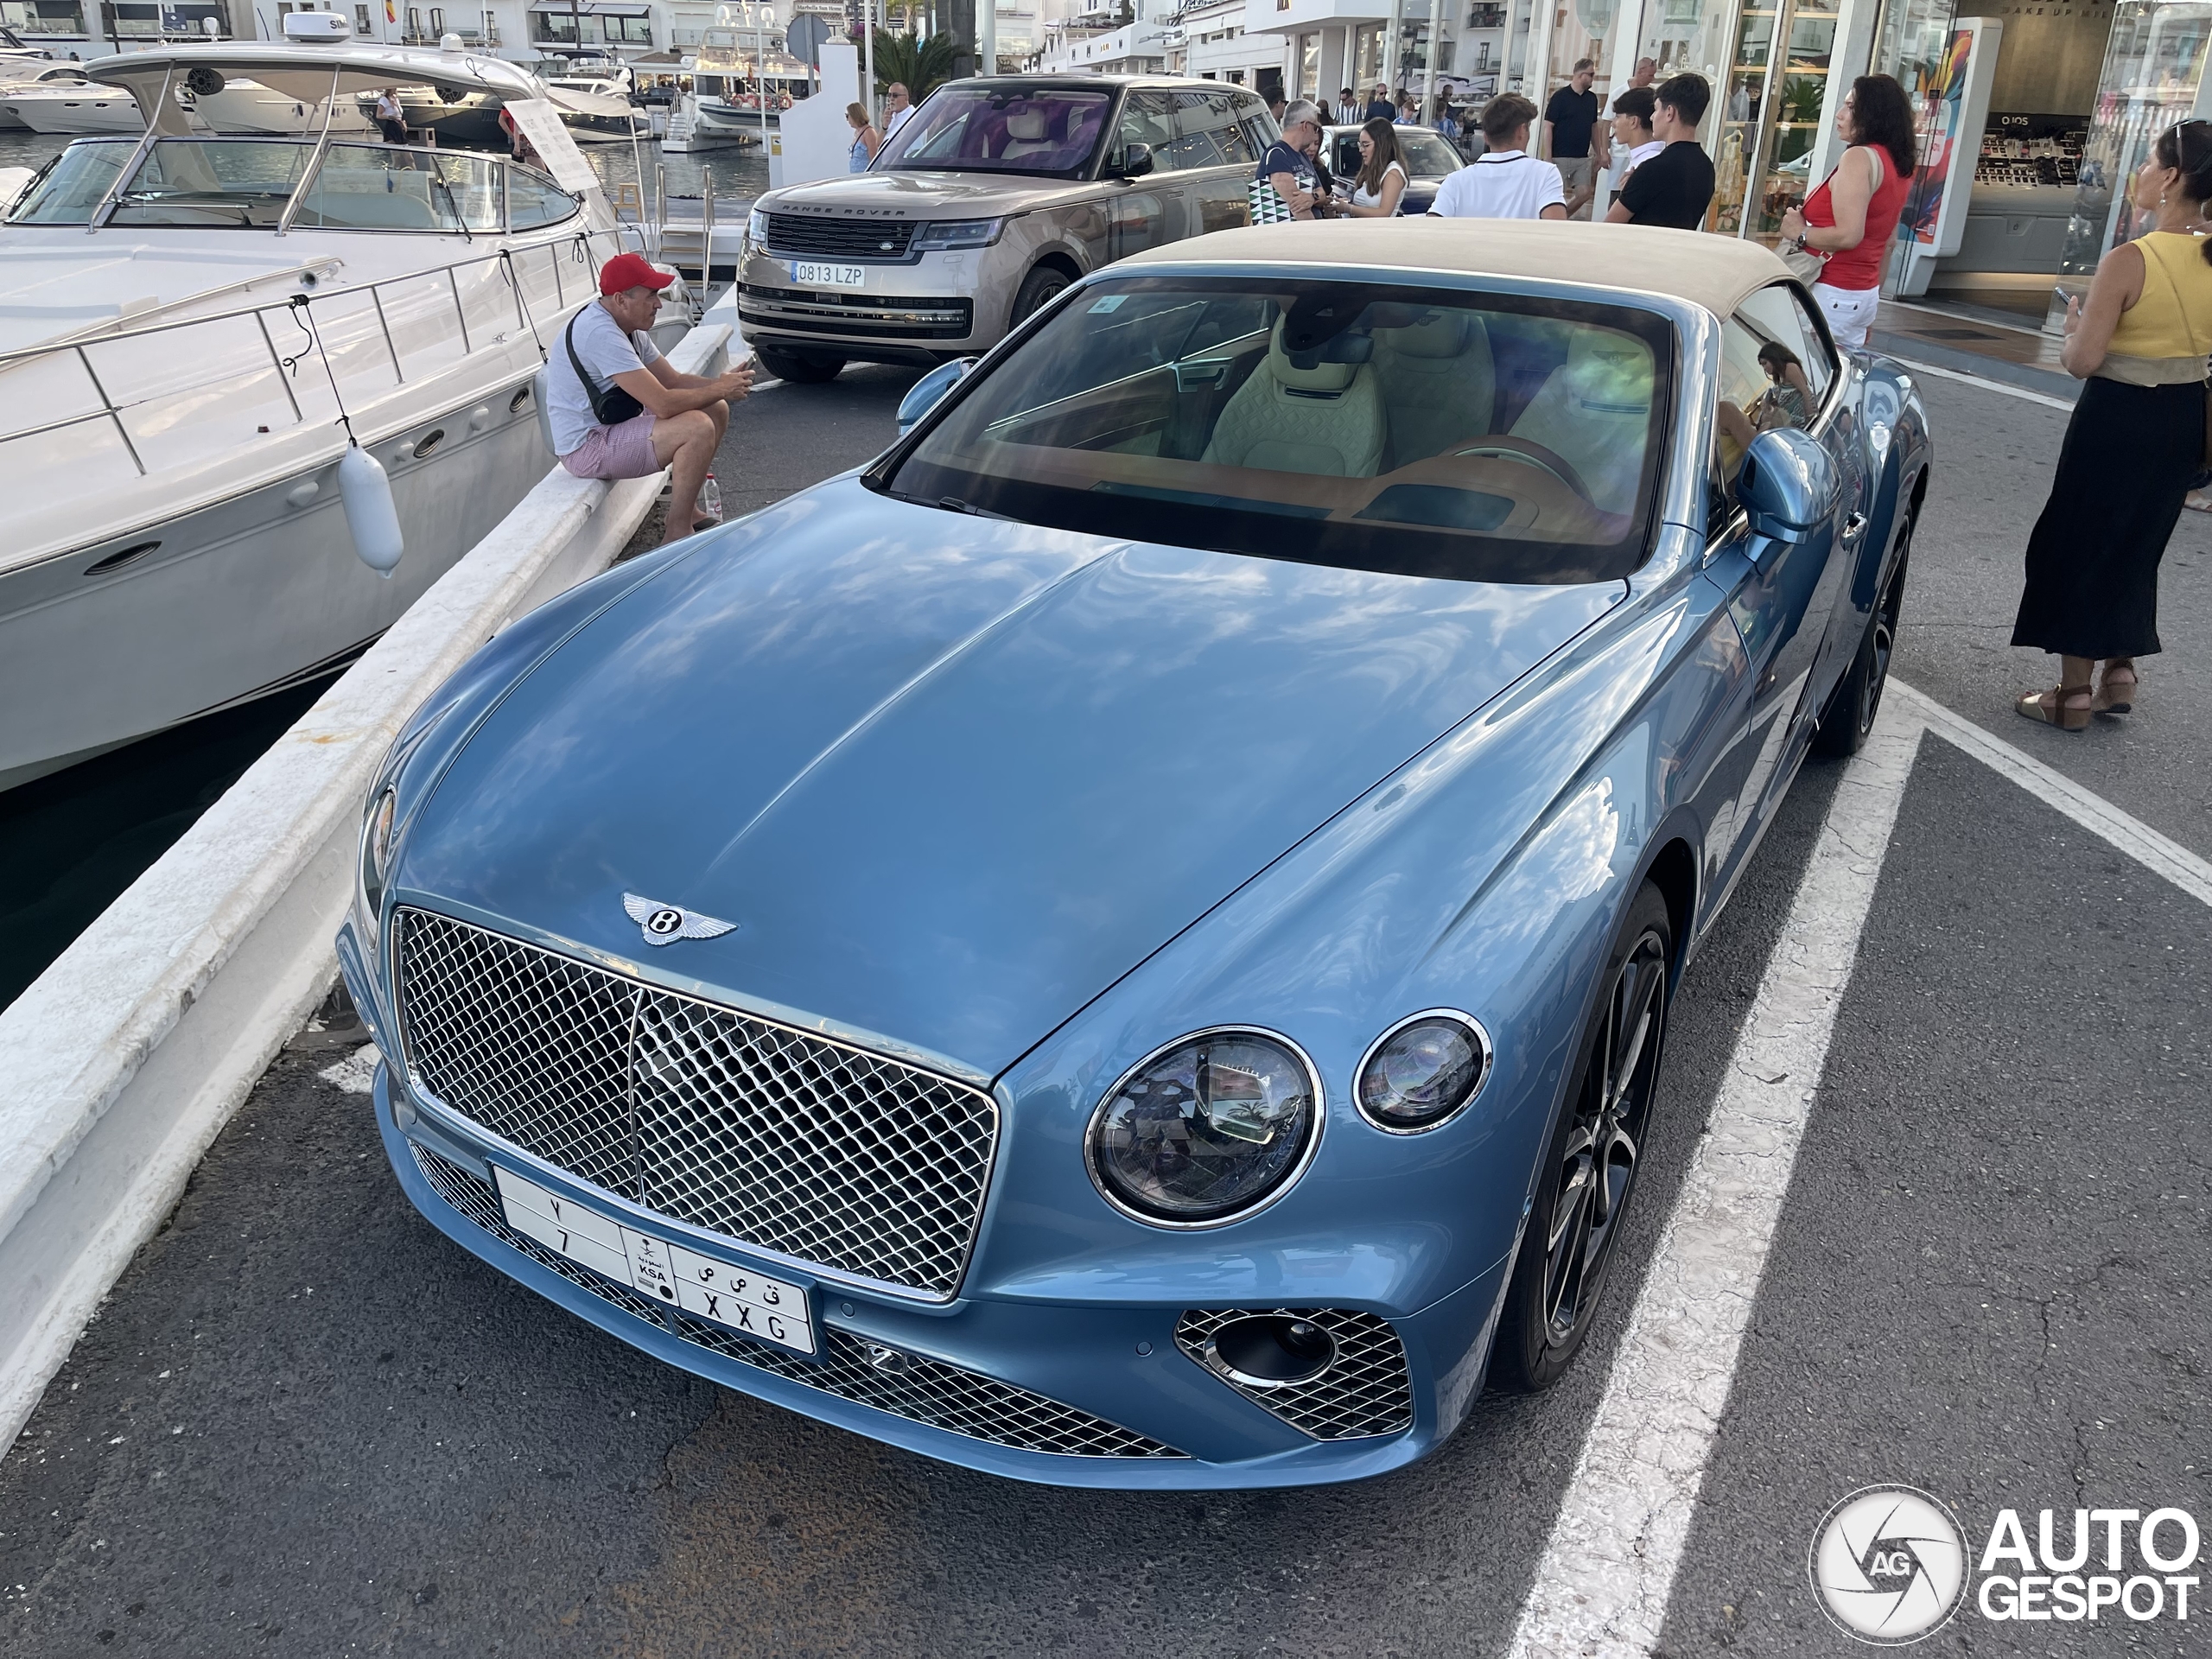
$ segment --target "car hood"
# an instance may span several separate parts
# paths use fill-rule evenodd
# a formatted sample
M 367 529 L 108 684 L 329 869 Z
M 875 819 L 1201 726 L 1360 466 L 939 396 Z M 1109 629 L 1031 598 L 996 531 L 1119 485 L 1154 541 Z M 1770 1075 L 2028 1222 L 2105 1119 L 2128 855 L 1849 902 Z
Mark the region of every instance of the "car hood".
M 393 879 L 398 892 L 555 944 L 639 965 L 657 979 L 991 1077 L 1253 874 L 1621 600 L 1624 586 L 1515 588 L 1406 578 L 1086 537 L 888 501 L 848 478 L 817 488 L 728 530 L 614 605 L 540 663 L 486 718 L 405 830 Z M 649 948 L 623 906 L 626 893 L 737 924 L 723 937 Z
M 813 214 L 879 216 L 892 221 L 988 217 L 1058 207 L 1100 194 L 1098 183 L 974 172 L 915 171 L 870 173 L 782 188 L 764 195 L 755 205 L 766 211 Z

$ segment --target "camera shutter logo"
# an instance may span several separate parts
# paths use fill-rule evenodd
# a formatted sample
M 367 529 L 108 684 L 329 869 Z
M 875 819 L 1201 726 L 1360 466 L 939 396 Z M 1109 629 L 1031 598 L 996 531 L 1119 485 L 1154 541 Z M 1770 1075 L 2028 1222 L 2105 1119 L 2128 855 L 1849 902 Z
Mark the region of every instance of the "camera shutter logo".
M 1962 1530 L 1948 1508 L 1929 1494 L 1908 1486 L 1891 1484 L 1866 1487 L 1847 1496 L 1829 1510 L 1815 1531 L 1808 1567 L 1817 1599 L 1834 1624 L 1853 1638 L 1875 1645 L 1900 1646 L 1920 1641 L 1951 1619 L 1967 1595 L 1967 1552 Z

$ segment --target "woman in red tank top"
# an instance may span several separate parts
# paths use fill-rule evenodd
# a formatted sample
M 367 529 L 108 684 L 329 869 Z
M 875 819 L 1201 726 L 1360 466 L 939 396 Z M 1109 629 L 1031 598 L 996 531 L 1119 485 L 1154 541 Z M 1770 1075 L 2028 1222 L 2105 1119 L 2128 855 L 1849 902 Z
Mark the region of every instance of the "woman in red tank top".
M 1849 147 L 1829 176 L 1808 198 L 1802 213 L 1793 208 L 1781 224 L 1784 244 L 1824 257 L 1824 269 L 1812 290 L 1839 345 L 1863 348 L 1876 309 L 1884 262 L 1915 169 L 1916 156 L 1910 105 L 1898 82 L 1885 74 L 1857 79 L 1839 111 L 1837 134 Z

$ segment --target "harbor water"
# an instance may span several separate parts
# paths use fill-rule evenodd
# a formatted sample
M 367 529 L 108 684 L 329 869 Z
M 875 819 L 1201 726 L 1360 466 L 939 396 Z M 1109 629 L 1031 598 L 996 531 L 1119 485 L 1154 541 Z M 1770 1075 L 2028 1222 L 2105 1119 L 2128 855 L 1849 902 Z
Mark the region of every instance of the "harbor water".
M 91 922 L 190 826 L 327 688 L 327 678 L 147 738 L 0 795 L 0 866 L 10 873 L 7 890 L 0 895 L 0 1007 L 4 1007 Z M 652 200 L 657 167 L 671 195 L 715 194 L 720 219 L 767 188 L 766 161 L 757 147 L 663 157 L 657 143 L 641 137 L 635 155 L 627 142 L 584 143 L 582 151 L 609 187 L 638 181 L 638 158 L 642 158 L 645 199 Z M 0 167 L 41 167 L 65 148 L 67 139 L 23 131 L 0 131 Z

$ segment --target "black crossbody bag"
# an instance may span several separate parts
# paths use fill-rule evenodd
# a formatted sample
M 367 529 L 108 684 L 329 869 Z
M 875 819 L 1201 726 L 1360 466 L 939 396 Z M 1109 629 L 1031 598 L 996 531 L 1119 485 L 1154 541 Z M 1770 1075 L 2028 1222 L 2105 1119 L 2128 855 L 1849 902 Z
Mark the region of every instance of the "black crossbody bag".
M 564 332 L 564 343 L 572 367 L 586 391 L 597 423 L 611 428 L 633 419 L 644 412 L 644 407 L 635 397 L 613 383 L 602 392 L 582 364 L 573 344 L 573 331 L 581 315 L 581 310 Z

